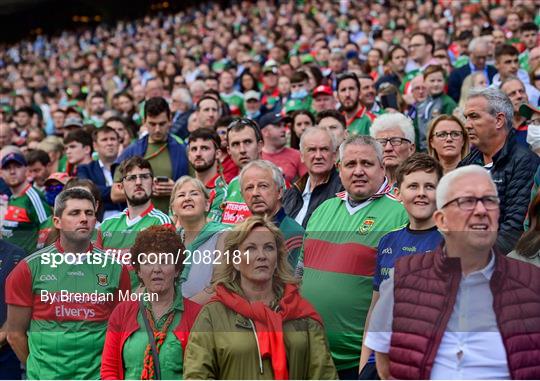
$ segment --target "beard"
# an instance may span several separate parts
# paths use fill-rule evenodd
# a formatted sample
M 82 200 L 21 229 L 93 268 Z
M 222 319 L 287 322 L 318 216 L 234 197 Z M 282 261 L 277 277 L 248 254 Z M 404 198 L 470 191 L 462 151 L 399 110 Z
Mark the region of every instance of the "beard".
M 192 164 L 193 167 L 196 172 L 204 172 L 213 167 L 215 160 L 207 162 L 203 160 L 203 163 L 201 164 Z
M 348 113 L 355 111 L 357 108 L 359 103 L 359 99 L 358 99 L 350 106 L 345 106 L 343 103 L 342 106 L 341 106 L 343 110 L 344 111 Z
M 143 205 L 150 200 L 151 196 L 151 195 L 145 193 L 145 195 L 141 197 L 130 197 L 126 195 L 126 198 L 129 205 L 134 206 L 138 206 Z

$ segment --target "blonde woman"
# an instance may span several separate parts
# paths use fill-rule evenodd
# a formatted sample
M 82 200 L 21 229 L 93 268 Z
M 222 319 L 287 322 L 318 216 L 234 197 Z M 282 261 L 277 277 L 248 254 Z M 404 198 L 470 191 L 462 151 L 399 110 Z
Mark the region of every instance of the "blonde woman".
M 475 88 L 484 88 L 488 86 L 487 79 L 483 71 L 478 71 L 472 73 L 465 78 L 462 85 L 461 89 L 459 102 L 458 107 L 463 110 L 465 109 L 465 103 L 467 99 L 470 89 Z
M 229 254 L 229 261 L 223 263 L 213 280 L 216 295 L 201 311 L 192 330 L 185 358 L 185 379 L 337 379 L 337 373 L 329 351 L 320 317 L 309 303 L 300 296 L 295 279 L 291 275 L 283 237 L 280 231 L 268 220 L 254 215 L 235 227 L 225 239 L 225 252 Z
M 460 119 L 453 115 L 441 115 L 432 121 L 428 128 L 427 134 L 428 144 L 428 153 L 433 157 L 439 161 L 443 168 L 445 174 L 455 169 L 460 161 L 469 153 L 470 145 L 468 133 Z
M 223 244 L 223 231 L 230 229 L 225 225 L 206 218 L 210 207 L 209 192 L 200 180 L 188 176 L 184 176 L 177 180 L 171 193 L 170 207 L 176 227 L 179 231 L 181 239 L 187 250 L 184 269 L 181 276 L 182 284 L 182 295 L 199 303 L 205 303 L 212 294 L 207 288 L 210 284 L 215 264 L 221 261 L 220 255 Z

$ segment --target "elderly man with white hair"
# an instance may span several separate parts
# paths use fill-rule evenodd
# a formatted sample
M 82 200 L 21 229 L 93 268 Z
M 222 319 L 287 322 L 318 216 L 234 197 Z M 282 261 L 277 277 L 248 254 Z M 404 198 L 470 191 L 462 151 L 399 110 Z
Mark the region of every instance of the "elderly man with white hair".
M 315 126 L 305 130 L 300 139 L 301 160 L 307 168 L 308 172 L 297 181 L 285 192 L 283 203 L 285 210 L 289 216 L 293 218 L 305 228 L 311 216 L 318 206 L 344 189 L 335 166 L 337 146 L 336 136 L 327 127 Z
M 488 169 L 497 187 L 500 199 L 499 235 L 497 241 L 497 247 L 504 253 L 510 252 L 523 232 L 523 225 L 528 208 L 534 175 L 540 163 L 540 157 L 530 150 L 518 143 L 513 125 L 513 117 L 514 111 L 511 101 L 500 89 L 487 88 L 479 90 L 472 89 L 465 105 L 464 116 L 466 120 L 465 126 L 469 133 L 470 142 L 474 147 L 469 154 L 460 162 L 459 166 L 474 164 L 481 165 Z
M 398 166 L 415 152 L 415 133 L 412 120 L 400 113 L 389 113 L 379 116 L 374 120 L 370 130 L 371 136 L 375 138 L 381 145 L 384 151 L 383 158 L 383 162 L 386 169 L 386 175 L 392 186 L 396 181 L 395 175 Z
M 283 194 L 285 187 L 285 180 L 282 172 L 276 165 L 269 161 L 265 160 L 255 160 L 243 167 L 240 173 L 239 178 L 240 186 L 242 195 L 252 215 L 266 216 L 278 227 L 283 234 L 287 250 L 289 254 L 288 259 L 293 268 L 297 267 L 303 240 L 304 232 L 304 228 L 300 225 L 292 218 L 287 215 L 282 205 Z
M 466 77 L 475 72 L 482 72 L 488 84 L 490 84 L 498 69 L 486 63 L 489 58 L 489 42 L 485 36 L 480 36 L 471 40 L 468 46 L 468 50 L 470 55 L 469 62 L 463 66 L 452 71 L 448 80 L 448 95 L 455 100 L 454 101 L 459 102 L 461 92 L 461 88 Z
M 398 260 L 388 279 L 381 284 L 380 298 L 373 311 L 365 344 L 376 352 L 377 370 L 382 379 L 540 379 L 540 363 L 537 358 L 540 348 L 540 268 L 502 256 L 494 247 L 497 236 L 499 213 L 499 200 L 496 186 L 487 170 L 479 166 L 472 165 L 456 169 L 442 178 L 437 189 L 437 210 L 434 215 L 435 222 L 444 237 L 444 242 L 435 252 L 403 257 Z

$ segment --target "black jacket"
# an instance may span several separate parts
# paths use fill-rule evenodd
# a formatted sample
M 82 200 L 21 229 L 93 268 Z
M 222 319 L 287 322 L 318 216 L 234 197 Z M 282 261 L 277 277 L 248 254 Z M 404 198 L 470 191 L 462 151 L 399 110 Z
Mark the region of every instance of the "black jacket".
M 493 166 L 490 171 L 494 182 L 495 182 L 500 200 L 499 234 L 496 244 L 499 250 L 506 254 L 513 250 L 517 241 L 523 232 L 523 226 L 529 204 L 534 177 L 540 162 L 540 157 L 530 150 L 517 143 L 514 131 L 510 131 L 504 146 L 493 158 Z M 475 147 L 459 164 L 459 167 L 472 164 L 484 165 L 483 154 Z
M 336 194 L 344 190 L 338 173 L 336 169 L 333 169 L 327 182 L 319 185 L 314 188 L 310 200 L 307 212 L 302 222 L 302 227 L 306 228 L 308 221 L 315 209 L 325 201 L 336 196 Z M 309 174 L 305 174 L 284 193 L 283 206 L 288 216 L 294 219 L 302 208 L 303 204 L 303 199 L 302 194 L 305 188 Z

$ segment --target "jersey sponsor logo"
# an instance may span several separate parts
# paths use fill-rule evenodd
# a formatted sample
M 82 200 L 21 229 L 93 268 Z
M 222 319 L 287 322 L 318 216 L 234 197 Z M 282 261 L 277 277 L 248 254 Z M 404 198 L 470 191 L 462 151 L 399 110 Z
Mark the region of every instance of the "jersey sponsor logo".
M 98 285 L 103 286 L 108 286 L 109 284 L 108 279 L 108 275 L 106 274 L 97 274 L 97 277 Z
M 405 246 L 406 247 L 402 247 L 402 251 L 405 251 L 415 253 L 417 252 L 417 250 L 416 246 L 409 247 Z
M 75 271 L 73 272 L 67 272 L 67 275 L 70 276 L 81 276 L 81 277 L 85 275 L 84 272 L 80 271 Z
M 375 222 L 375 218 L 373 217 L 367 217 L 362 223 L 359 229 L 359 234 L 362 235 L 366 235 L 373 229 Z
M 39 280 L 42 281 L 57 281 L 57 278 L 52 274 L 42 274 L 44 275 L 40 275 Z
M 85 320 L 89 318 L 93 318 L 97 315 L 93 308 L 70 308 L 63 305 L 58 305 L 60 306 L 55 306 L 55 316 L 58 318 L 84 318 Z
M 5 220 L 21 222 L 30 223 L 31 221 L 27 213 L 26 209 L 23 208 L 10 205 L 5 215 Z
M 235 224 L 239 223 L 243 221 L 247 218 L 251 216 L 249 209 L 245 203 L 231 202 L 227 202 L 222 218 L 222 223 L 227 224 Z

